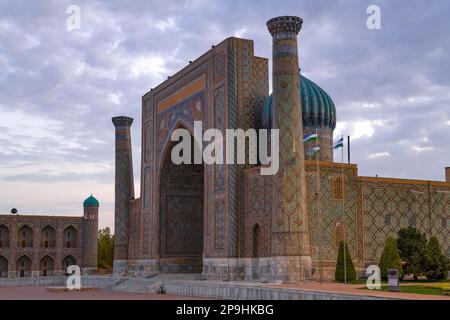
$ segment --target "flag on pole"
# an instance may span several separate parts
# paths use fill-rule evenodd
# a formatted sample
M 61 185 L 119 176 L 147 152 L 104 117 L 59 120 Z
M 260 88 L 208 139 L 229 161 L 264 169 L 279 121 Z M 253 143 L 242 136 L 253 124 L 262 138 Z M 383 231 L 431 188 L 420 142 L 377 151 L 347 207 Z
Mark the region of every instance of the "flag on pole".
M 312 133 L 308 135 L 305 135 L 303 139 L 303 143 L 309 142 L 312 141 L 317 141 L 318 139 L 318 135 L 315 131 L 315 133 Z
M 320 146 L 316 146 L 312 147 L 312 148 L 308 150 L 308 155 L 313 155 L 319 152 L 320 150 Z
M 334 149 L 343 148 L 343 137 L 342 137 L 334 143 L 333 147 Z

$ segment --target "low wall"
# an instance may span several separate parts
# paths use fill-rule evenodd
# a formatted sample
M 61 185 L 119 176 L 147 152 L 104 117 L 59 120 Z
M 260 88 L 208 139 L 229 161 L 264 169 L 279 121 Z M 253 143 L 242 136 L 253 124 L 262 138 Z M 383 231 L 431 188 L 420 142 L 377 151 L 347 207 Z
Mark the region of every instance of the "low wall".
M 12 278 L 0 278 L 0 286 L 62 286 L 65 281 L 66 277 L 60 276 L 56 276 L 54 277 L 34 277 Z
M 67 276 L 60 276 L 56 277 L 39 277 L 17 278 L 0 278 L 0 286 L 65 286 L 68 278 Z M 117 277 L 99 276 L 81 276 L 81 282 L 82 286 L 104 288 L 110 288 L 114 286 L 118 282 L 123 279 Z
M 304 291 L 296 289 L 275 288 L 265 287 L 258 287 L 253 285 L 249 285 L 233 283 L 225 284 L 218 282 L 210 283 L 188 281 L 190 282 L 174 281 L 168 281 L 164 283 L 165 294 L 202 297 L 216 299 L 247 300 L 384 300 L 387 298 L 379 298 L 371 296 L 356 295 L 327 292 Z
M 303 279 L 311 279 L 311 261 L 309 257 L 297 256 L 290 257 L 284 256 L 279 257 L 243 258 L 203 258 L 203 273 L 206 280 L 224 280 L 222 279 L 248 281 L 259 280 L 265 282 L 276 282 L 280 281 L 286 283 L 296 283 Z
M 125 279 L 120 277 L 98 276 L 83 276 L 81 280 L 82 286 L 93 287 L 108 289 L 112 288 L 113 287 L 122 281 L 126 280 Z
M 155 279 L 99 276 L 82 276 L 82 286 L 87 287 L 95 287 L 110 290 L 115 290 L 131 292 L 149 292 L 137 290 L 136 282 L 142 281 L 148 289 L 153 283 L 158 286 L 162 286 L 166 294 L 179 296 L 200 297 L 214 299 L 245 300 L 382 300 L 387 299 L 371 296 L 346 294 L 342 293 L 311 291 L 298 289 L 276 288 L 250 283 L 246 283 L 215 281 L 172 280 L 156 278 Z M 31 278 L 6 278 L 0 279 L 0 286 L 66 286 L 67 277 L 33 277 Z

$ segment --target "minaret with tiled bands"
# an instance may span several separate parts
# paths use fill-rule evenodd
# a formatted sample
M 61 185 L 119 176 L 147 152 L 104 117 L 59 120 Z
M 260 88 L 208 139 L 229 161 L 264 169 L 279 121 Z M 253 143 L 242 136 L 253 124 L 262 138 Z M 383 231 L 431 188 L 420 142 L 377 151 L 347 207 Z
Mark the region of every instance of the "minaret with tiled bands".
M 83 218 L 82 247 L 83 252 L 82 257 L 82 270 L 84 274 L 94 273 L 97 269 L 98 240 L 98 234 L 99 202 L 95 197 L 91 195 L 85 200 L 83 204 L 84 212 Z
M 271 19 L 266 23 L 273 40 L 273 128 L 279 129 L 280 170 L 274 177 L 274 203 L 272 221 L 271 254 L 274 258 L 270 265 L 276 281 L 277 280 L 292 282 L 310 278 L 311 268 L 311 255 L 308 214 L 306 196 L 306 180 L 304 162 L 303 134 L 300 93 L 300 79 L 297 40 L 297 36 L 302 26 L 303 21 L 300 17 L 284 16 Z
M 133 173 L 132 156 L 131 133 L 130 128 L 134 119 L 125 116 L 113 117 L 112 121 L 115 127 L 115 203 L 115 234 L 114 257 L 114 273 L 118 274 L 122 273 L 126 270 L 127 266 L 129 239 L 129 221 L 130 213 L 129 204 L 130 200 L 134 198 L 134 188 Z

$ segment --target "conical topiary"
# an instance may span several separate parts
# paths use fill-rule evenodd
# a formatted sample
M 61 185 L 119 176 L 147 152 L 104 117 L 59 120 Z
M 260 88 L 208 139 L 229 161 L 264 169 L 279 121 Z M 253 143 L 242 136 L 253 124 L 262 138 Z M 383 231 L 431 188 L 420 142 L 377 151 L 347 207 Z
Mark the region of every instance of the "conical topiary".
M 430 239 L 427 245 L 426 254 L 426 269 L 425 273 L 428 279 L 438 280 L 439 279 L 446 279 L 448 272 L 448 260 L 446 256 L 442 252 L 441 247 L 437 238 L 434 236 L 430 238 Z
M 383 251 L 381 255 L 379 266 L 380 266 L 381 276 L 383 279 L 387 279 L 388 275 L 388 269 L 398 269 L 400 278 L 403 278 L 403 273 L 402 262 L 397 246 L 397 241 L 394 237 L 390 236 L 385 241 Z
M 356 273 L 354 265 L 347 245 L 344 241 L 340 241 L 337 261 L 335 273 L 335 281 L 345 282 L 344 264 L 344 246 L 345 248 L 345 260 L 346 278 L 347 282 L 351 281 L 356 279 Z

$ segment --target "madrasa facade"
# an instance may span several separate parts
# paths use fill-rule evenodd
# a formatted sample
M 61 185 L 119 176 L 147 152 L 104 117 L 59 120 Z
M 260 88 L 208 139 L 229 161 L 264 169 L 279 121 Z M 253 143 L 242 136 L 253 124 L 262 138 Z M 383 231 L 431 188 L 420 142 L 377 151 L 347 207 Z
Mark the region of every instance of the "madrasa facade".
M 77 216 L 22 215 L 17 213 L 17 209 L 13 210 L 11 215 L 0 215 L 0 278 L 19 278 L 57 276 L 65 275 L 69 266 L 75 265 L 79 266 L 82 274 L 89 275 L 97 272 L 98 230 L 99 201 L 91 195 L 83 203 L 83 216 Z
M 124 116 L 114 117 L 116 149 L 115 204 L 115 240 L 114 273 L 146 276 L 157 273 L 202 273 L 205 279 L 293 282 L 320 278 L 333 279 L 339 242 L 345 238 L 357 270 L 362 274 L 366 266 L 379 262 L 385 239 L 407 226 L 413 226 L 428 236 L 436 236 L 445 252 L 450 255 L 450 168 L 446 168 L 446 182 L 358 176 L 358 165 L 333 162 L 333 131 L 336 125 L 336 108 L 330 96 L 314 82 L 300 74 L 297 37 L 303 22 L 299 17 L 284 16 L 268 20 L 267 27 L 273 42 L 272 94 L 269 95 L 268 59 L 254 56 L 254 41 L 232 37 L 215 46 L 142 97 L 141 197 L 135 199 L 131 143 L 131 126 L 134 119 Z M 173 164 L 170 155 L 174 144 L 170 137 L 174 129 L 181 128 L 194 132 L 194 121 L 202 121 L 203 130 L 214 127 L 224 133 L 226 129 L 279 129 L 279 172 L 274 175 L 261 175 L 259 164 Z M 315 142 L 303 142 L 303 136 L 317 131 L 320 139 L 320 153 L 314 153 Z

